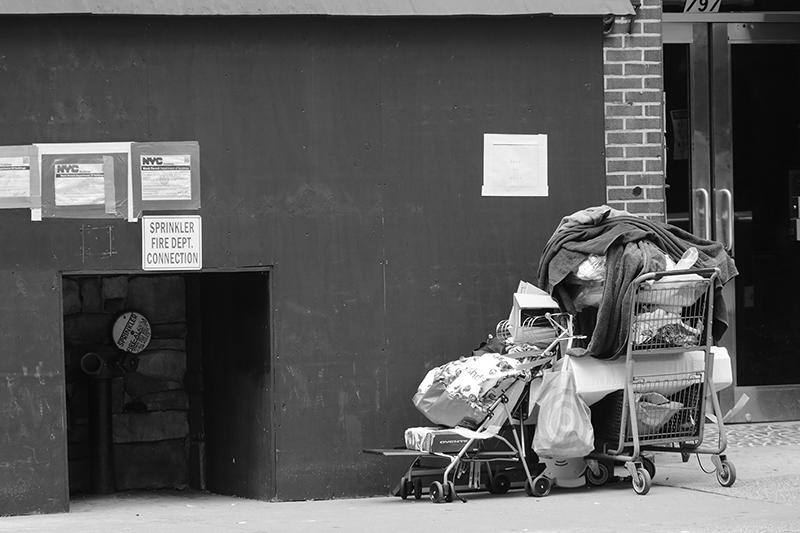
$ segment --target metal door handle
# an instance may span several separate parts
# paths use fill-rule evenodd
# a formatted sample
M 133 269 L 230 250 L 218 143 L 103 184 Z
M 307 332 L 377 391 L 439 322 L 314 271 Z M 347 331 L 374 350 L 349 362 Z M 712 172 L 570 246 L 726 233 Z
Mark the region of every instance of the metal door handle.
M 704 188 L 694 189 L 695 199 L 699 222 L 703 225 L 697 229 L 700 237 L 709 240 L 711 239 L 710 216 L 710 204 L 708 191 Z
M 733 244 L 734 218 L 732 194 L 729 189 L 720 189 L 716 191 L 719 214 L 717 221 L 717 235 L 721 237 L 721 241 L 726 251 L 730 252 Z

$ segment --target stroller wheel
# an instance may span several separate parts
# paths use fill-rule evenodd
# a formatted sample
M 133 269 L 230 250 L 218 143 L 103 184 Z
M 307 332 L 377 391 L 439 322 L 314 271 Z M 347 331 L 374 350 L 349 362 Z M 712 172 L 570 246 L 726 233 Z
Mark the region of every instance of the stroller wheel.
M 444 487 L 445 497 L 445 501 L 449 503 L 454 501 L 455 495 L 455 487 L 452 482 L 448 481 Z
M 434 481 L 430 487 L 429 496 L 431 501 L 435 503 L 441 503 L 445 500 L 444 493 L 444 489 L 442 484 L 438 481 Z
M 492 478 L 491 485 L 493 490 L 491 492 L 498 494 L 504 494 L 508 492 L 510 488 L 511 483 L 507 475 L 503 474 L 497 474 Z
M 524 489 L 527 495 L 530 496 L 534 496 L 534 494 L 532 486 L 530 482 L 531 481 L 526 480 L 524 484 Z
M 602 461 L 596 461 L 596 472 L 590 465 L 586 470 L 586 480 L 590 485 L 599 486 L 603 485 L 609 481 L 611 474 L 608 464 Z
M 420 478 L 417 478 L 414 482 L 414 494 L 415 500 L 420 500 L 422 497 L 422 482 Z
M 399 496 L 404 500 L 407 498 L 408 494 L 408 484 L 409 484 L 408 480 L 404 477 L 400 479 L 399 492 Z
M 539 497 L 544 497 L 548 496 L 551 490 L 552 486 L 550 479 L 544 476 L 540 476 L 534 480 L 532 490 L 533 495 Z

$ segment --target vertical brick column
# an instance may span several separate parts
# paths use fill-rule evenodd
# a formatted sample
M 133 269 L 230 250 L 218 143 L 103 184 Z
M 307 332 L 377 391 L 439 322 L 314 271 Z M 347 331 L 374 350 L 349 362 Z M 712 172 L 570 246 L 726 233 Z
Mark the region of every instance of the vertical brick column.
M 605 123 L 607 198 L 609 205 L 647 218 L 664 220 L 666 210 L 664 198 L 665 170 L 664 166 L 663 61 L 661 23 L 662 15 L 661 0 L 642 0 L 637 14 L 631 23 L 629 17 L 617 17 L 613 29 L 604 39 Z

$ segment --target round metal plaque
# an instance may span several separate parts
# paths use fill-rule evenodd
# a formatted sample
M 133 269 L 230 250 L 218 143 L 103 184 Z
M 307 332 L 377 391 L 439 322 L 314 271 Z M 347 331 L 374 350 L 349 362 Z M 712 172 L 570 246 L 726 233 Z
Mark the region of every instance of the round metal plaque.
M 112 334 L 114 342 L 119 349 L 132 353 L 139 353 L 146 348 L 150 341 L 151 337 L 151 330 L 149 322 L 141 314 L 134 312 L 125 312 L 117 318 L 112 328 Z

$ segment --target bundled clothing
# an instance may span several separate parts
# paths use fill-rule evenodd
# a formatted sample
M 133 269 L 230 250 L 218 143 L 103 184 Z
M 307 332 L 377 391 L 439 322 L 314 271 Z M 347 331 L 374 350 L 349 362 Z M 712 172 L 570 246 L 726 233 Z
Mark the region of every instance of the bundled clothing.
M 552 295 L 567 313 L 575 314 L 576 310 L 571 294 L 564 281 L 589 255 L 606 256 L 606 277 L 594 327 L 585 354 L 604 359 L 612 359 L 624 354 L 629 324 L 632 283 L 635 278 L 644 273 L 664 271 L 666 267 L 665 253 L 674 261 L 678 261 L 689 248 L 694 247 L 698 252 L 695 269 L 718 268 L 720 273 L 716 281 L 712 335 L 718 340 L 727 328 L 727 312 L 721 288 L 738 273 L 734 262 L 721 243 L 702 239 L 675 226 L 633 216 L 626 212 L 612 209 L 608 205 L 584 210 L 563 219 L 543 250 L 538 269 L 538 286 Z

